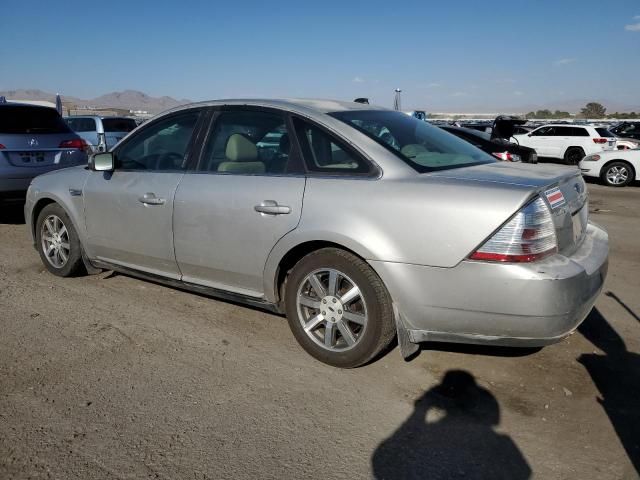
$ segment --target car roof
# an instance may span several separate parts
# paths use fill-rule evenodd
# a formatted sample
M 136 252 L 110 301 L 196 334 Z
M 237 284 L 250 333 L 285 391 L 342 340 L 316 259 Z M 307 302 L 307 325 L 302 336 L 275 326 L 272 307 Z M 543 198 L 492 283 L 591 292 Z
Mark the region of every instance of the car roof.
M 107 116 L 95 115 L 67 115 L 69 116 L 64 116 L 65 119 L 85 118 L 98 119 L 127 119 L 136 120 L 132 117 L 122 116 L 111 116 L 105 115 Z
M 206 101 L 179 106 L 164 112 L 167 113 L 196 107 L 221 106 L 227 105 L 232 106 L 247 106 L 268 107 L 286 110 L 297 111 L 312 111 L 316 113 L 326 113 L 357 110 L 361 111 L 372 110 L 391 110 L 384 107 L 361 103 L 327 99 L 321 99 L 305 98 L 299 99 L 293 98 L 291 99 L 226 99 Z
M 15 107 L 21 107 L 46 109 L 58 111 L 53 107 L 42 105 L 32 104 L 17 102 L 7 102 L 5 103 L 0 103 L 0 108 Z

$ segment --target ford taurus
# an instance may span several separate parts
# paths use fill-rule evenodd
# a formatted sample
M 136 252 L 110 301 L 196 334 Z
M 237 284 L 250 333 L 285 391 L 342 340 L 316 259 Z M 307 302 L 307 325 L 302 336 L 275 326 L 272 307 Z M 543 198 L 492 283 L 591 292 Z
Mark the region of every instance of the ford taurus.
M 68 276 L 108 269 L 217 297 L 285 313 L 294 336 L 305 350 L 323 362 L 343 368 L 359 366 L 376 358 L 396 336 L 403 356 L 411 355 L 423 340 L 519 346 L 540 346 L 558 341 L 573 331 L 587 315 L 602 287 L 607 272 L 608 240 L 605 230 L 588 221 L 587 189 L 576 167 L 501 163 L 470 144 L 438 128 L 398 112 L 364 104 L 317 100 L 232 100 L 194 104 L 170 110 L 131 132 L 109 152 L 94 155 L 87 166 L 70 168 L 36 177 L 29 189 L 24 211 L 35 245 L 46 268 L 55 275 Z

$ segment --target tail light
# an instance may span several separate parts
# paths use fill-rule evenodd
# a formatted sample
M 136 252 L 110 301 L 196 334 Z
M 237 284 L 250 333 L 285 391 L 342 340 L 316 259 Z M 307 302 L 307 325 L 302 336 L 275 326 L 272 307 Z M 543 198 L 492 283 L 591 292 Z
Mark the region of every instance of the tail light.
M 521 157 L 519 155 L 510 153 L 511 152 L 504 151 L 506 152 L 496 152 L 492 153 L 492 155 L 500 160 L 504 161 L 519 162 L 521 161 Z
M 540 196 L 537 199 L 529 203 L 518 212 L 477 250 L 469 258 L 473 260 L 500 262 L 534 262 L 557 251 L 557 242 L 553 220 L 549 209 Z
M 593 138 L 593 142 L 597 144 L 603 144 L 608 142 L 609 140 L 608 138 L 604 138 L 600 137 L 598 138 Z
M 88 145 L 84 140 L 80 138 L 75 138 L 77 139 L 74 139 L 63 141 L 59 144 L 59 148 L 76 149 L 80 150 L 84 150 L 88 149 Z
M 2 144 L 0 144 L 0 149 L 5 149 L 6 147 Z

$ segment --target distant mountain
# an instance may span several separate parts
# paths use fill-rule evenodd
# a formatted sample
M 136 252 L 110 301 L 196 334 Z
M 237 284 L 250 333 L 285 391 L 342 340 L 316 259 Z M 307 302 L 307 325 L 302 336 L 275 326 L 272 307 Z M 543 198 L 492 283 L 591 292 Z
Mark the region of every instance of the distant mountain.
M 140 91 L 128 90 L 118 92 L 114 92 L 100 96 L 96 98 L 87 100 L 61 94 L 64 104 L 70 103 L 78 107 L 98 107 L 115 108 L 137 110 L 145 110 L 152 113 L 156 113 L 173 107 L 192 102 L 187 99 L 177 100 L 171 97 L 166 96 L 158 97 L 152 97 Z M 55 102 L 55 93 L 46 92 L 36 89 L 19 89 L 15 90 L 0 91 L 0 96 L 4 96 L 9 100 L 43 100 Z

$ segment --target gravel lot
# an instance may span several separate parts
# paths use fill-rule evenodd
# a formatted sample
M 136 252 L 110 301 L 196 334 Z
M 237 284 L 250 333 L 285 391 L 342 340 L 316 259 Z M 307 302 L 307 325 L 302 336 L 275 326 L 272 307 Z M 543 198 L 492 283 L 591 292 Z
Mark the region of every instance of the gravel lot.
M 298 347 L 282 317 L 110 273 L 66 280 L 47 274 L 30 243 L 20 208 L 0 207 L 0 477 L 77 479 L 128 478 L 194 479 L 217 478 L 519 478 L 638 478 L 640 461 L 640 186 L 613 189 L 590 183 L 592 220 L 609 229 L 612 249 L 608 282 L 595 308 L 578 332 L 559 344 L 536 351 L 429 344 L 412 362 L 403 362 L 396 348 L 374 364 L 350 371 L 337 370 L 314 361 Z

